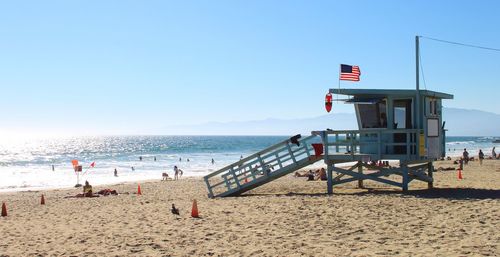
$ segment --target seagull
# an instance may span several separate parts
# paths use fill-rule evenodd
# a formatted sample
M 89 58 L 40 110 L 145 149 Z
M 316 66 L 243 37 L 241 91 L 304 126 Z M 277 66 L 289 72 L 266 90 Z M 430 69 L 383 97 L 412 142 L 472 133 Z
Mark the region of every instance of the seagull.
M 171 210 L 172 214 L 179 215 L 179 209 L 176 208 L 174 204 L 172 204 L 172 209 Z

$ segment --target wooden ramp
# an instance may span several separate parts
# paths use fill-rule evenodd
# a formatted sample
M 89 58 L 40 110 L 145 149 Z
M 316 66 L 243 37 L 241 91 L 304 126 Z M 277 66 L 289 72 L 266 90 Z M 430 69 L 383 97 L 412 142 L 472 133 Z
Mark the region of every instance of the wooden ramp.
M 211 198 L 215 197 L 236 196 L 274 180 L 278 178 L 305 167 L 318 161 L 323 160 L 323 156 L 315 153 L 312 144 L 317 143 L 321 143 L 321 138 L 315 135 L 313 135 L 303 138 L 297 138 L 301 135 L 297 135 L 263 150 L 239 161 L 227 166 L 204 177 L 208 191 L 208 196 Z

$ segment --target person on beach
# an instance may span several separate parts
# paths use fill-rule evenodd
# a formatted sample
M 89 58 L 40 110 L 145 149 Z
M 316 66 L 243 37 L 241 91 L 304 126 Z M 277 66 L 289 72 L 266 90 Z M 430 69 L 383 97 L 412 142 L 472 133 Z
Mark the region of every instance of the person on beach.
M 156 156 L 154 156 L 154 161 L 157 161 Z
M 131 170 L 134 171 L 135 171 L 135 169 L 132 165 Z
M 495 147 L 493 147 L 492 152 L 492 158 L 495 159 L 497 158 L 497 155 L 495 151 Z
M 179 156 L 179 162 L 183 161 L 182 160 L 181 156 L 180 158 Z
M 469 161 L 469 154 L 466 149 L 465 147 L 464 149 L 463 156 L 464 164 L 467 165 Z
M 92 197 L 93 195 L 92 191 L 92 187 L 87 180 L 86 182 L 85 180 L 85 186 L 83 188 L 83 196 L 86 197 Z
M 142 159 L 142 156 L 139 156 L 139 160 L 142 161 L 143 157 Z
M 55 171 L 55 166 L 54 165 L 50 165 L 52 166 L 52 171 Z
M 114 176 L 117 177 L 118 177 L 118 173 L 116 167 L 114 170 Z
M 179 176 L 179 168 L 176 166 L 174 166 L 174 180 L 178 180 Z
M 484 154 L 480 148 L 479 153 L 479 160 L 481 166 L 484 158 Z
M 215 163 L 214 159 L 212 157 L 211 161 L 212 165 Z
M 314 172 L 311 170 L 310 169 L 307 175 L 308 178 L 307 181 L 314 181 Z
M 294 173 L 294 177 L 308 177 L 308 173 L 307 172 L 305 173 L 301 173 L 298 171 Z
M 319 172 L 317 178 L 316 176 L 316 180 L 320 180 L 325 181 L 327 180 L 327 176 L 325 168 L 321 168 Z

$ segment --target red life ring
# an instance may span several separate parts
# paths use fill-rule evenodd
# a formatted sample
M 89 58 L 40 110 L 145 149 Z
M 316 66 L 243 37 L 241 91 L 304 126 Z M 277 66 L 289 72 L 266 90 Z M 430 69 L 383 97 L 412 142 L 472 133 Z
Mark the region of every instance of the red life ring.
M 332 108 L 332 95 L 331 93 L 327 93 L 325 97 L 325 108 L 327 112 L 330 112 Z

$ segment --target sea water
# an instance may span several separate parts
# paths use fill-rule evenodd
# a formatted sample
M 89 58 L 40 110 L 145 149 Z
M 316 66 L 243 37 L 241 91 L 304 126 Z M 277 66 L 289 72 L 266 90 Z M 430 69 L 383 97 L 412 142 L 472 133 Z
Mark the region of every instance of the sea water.
M 184 171 L 184 177 L 193 176 L 203 176 L 267 147 L 287 139 L 285 136 L 102 136 L 98 137 L 53 138 L 22 140 L 0 140 L 0 191 L 9 191 L 32 190 L 73 187 L 77 182 L 77 176 L 73 169 L 71 160 L 78 160 L 83 169 L 79 176 L 79 184 L 87 180 L 94 185 L 110 184 L 124 182 L 153 179 L 161 179 L 163 171 L 173 177 L 173 167 L 177 166 Z M 449 156 L 460 156 L 465 147 L 473 157 L 480 148 L 489 156 L 492 146 L 500 145 L 492 143 L 494 138 L 482 137 L 448 137 L 446 145 Z M 114 169 L 118 170 L 118 176 L 114 177 Z M 95 162 L 95 167 L 90 166 L 91 162 Z

